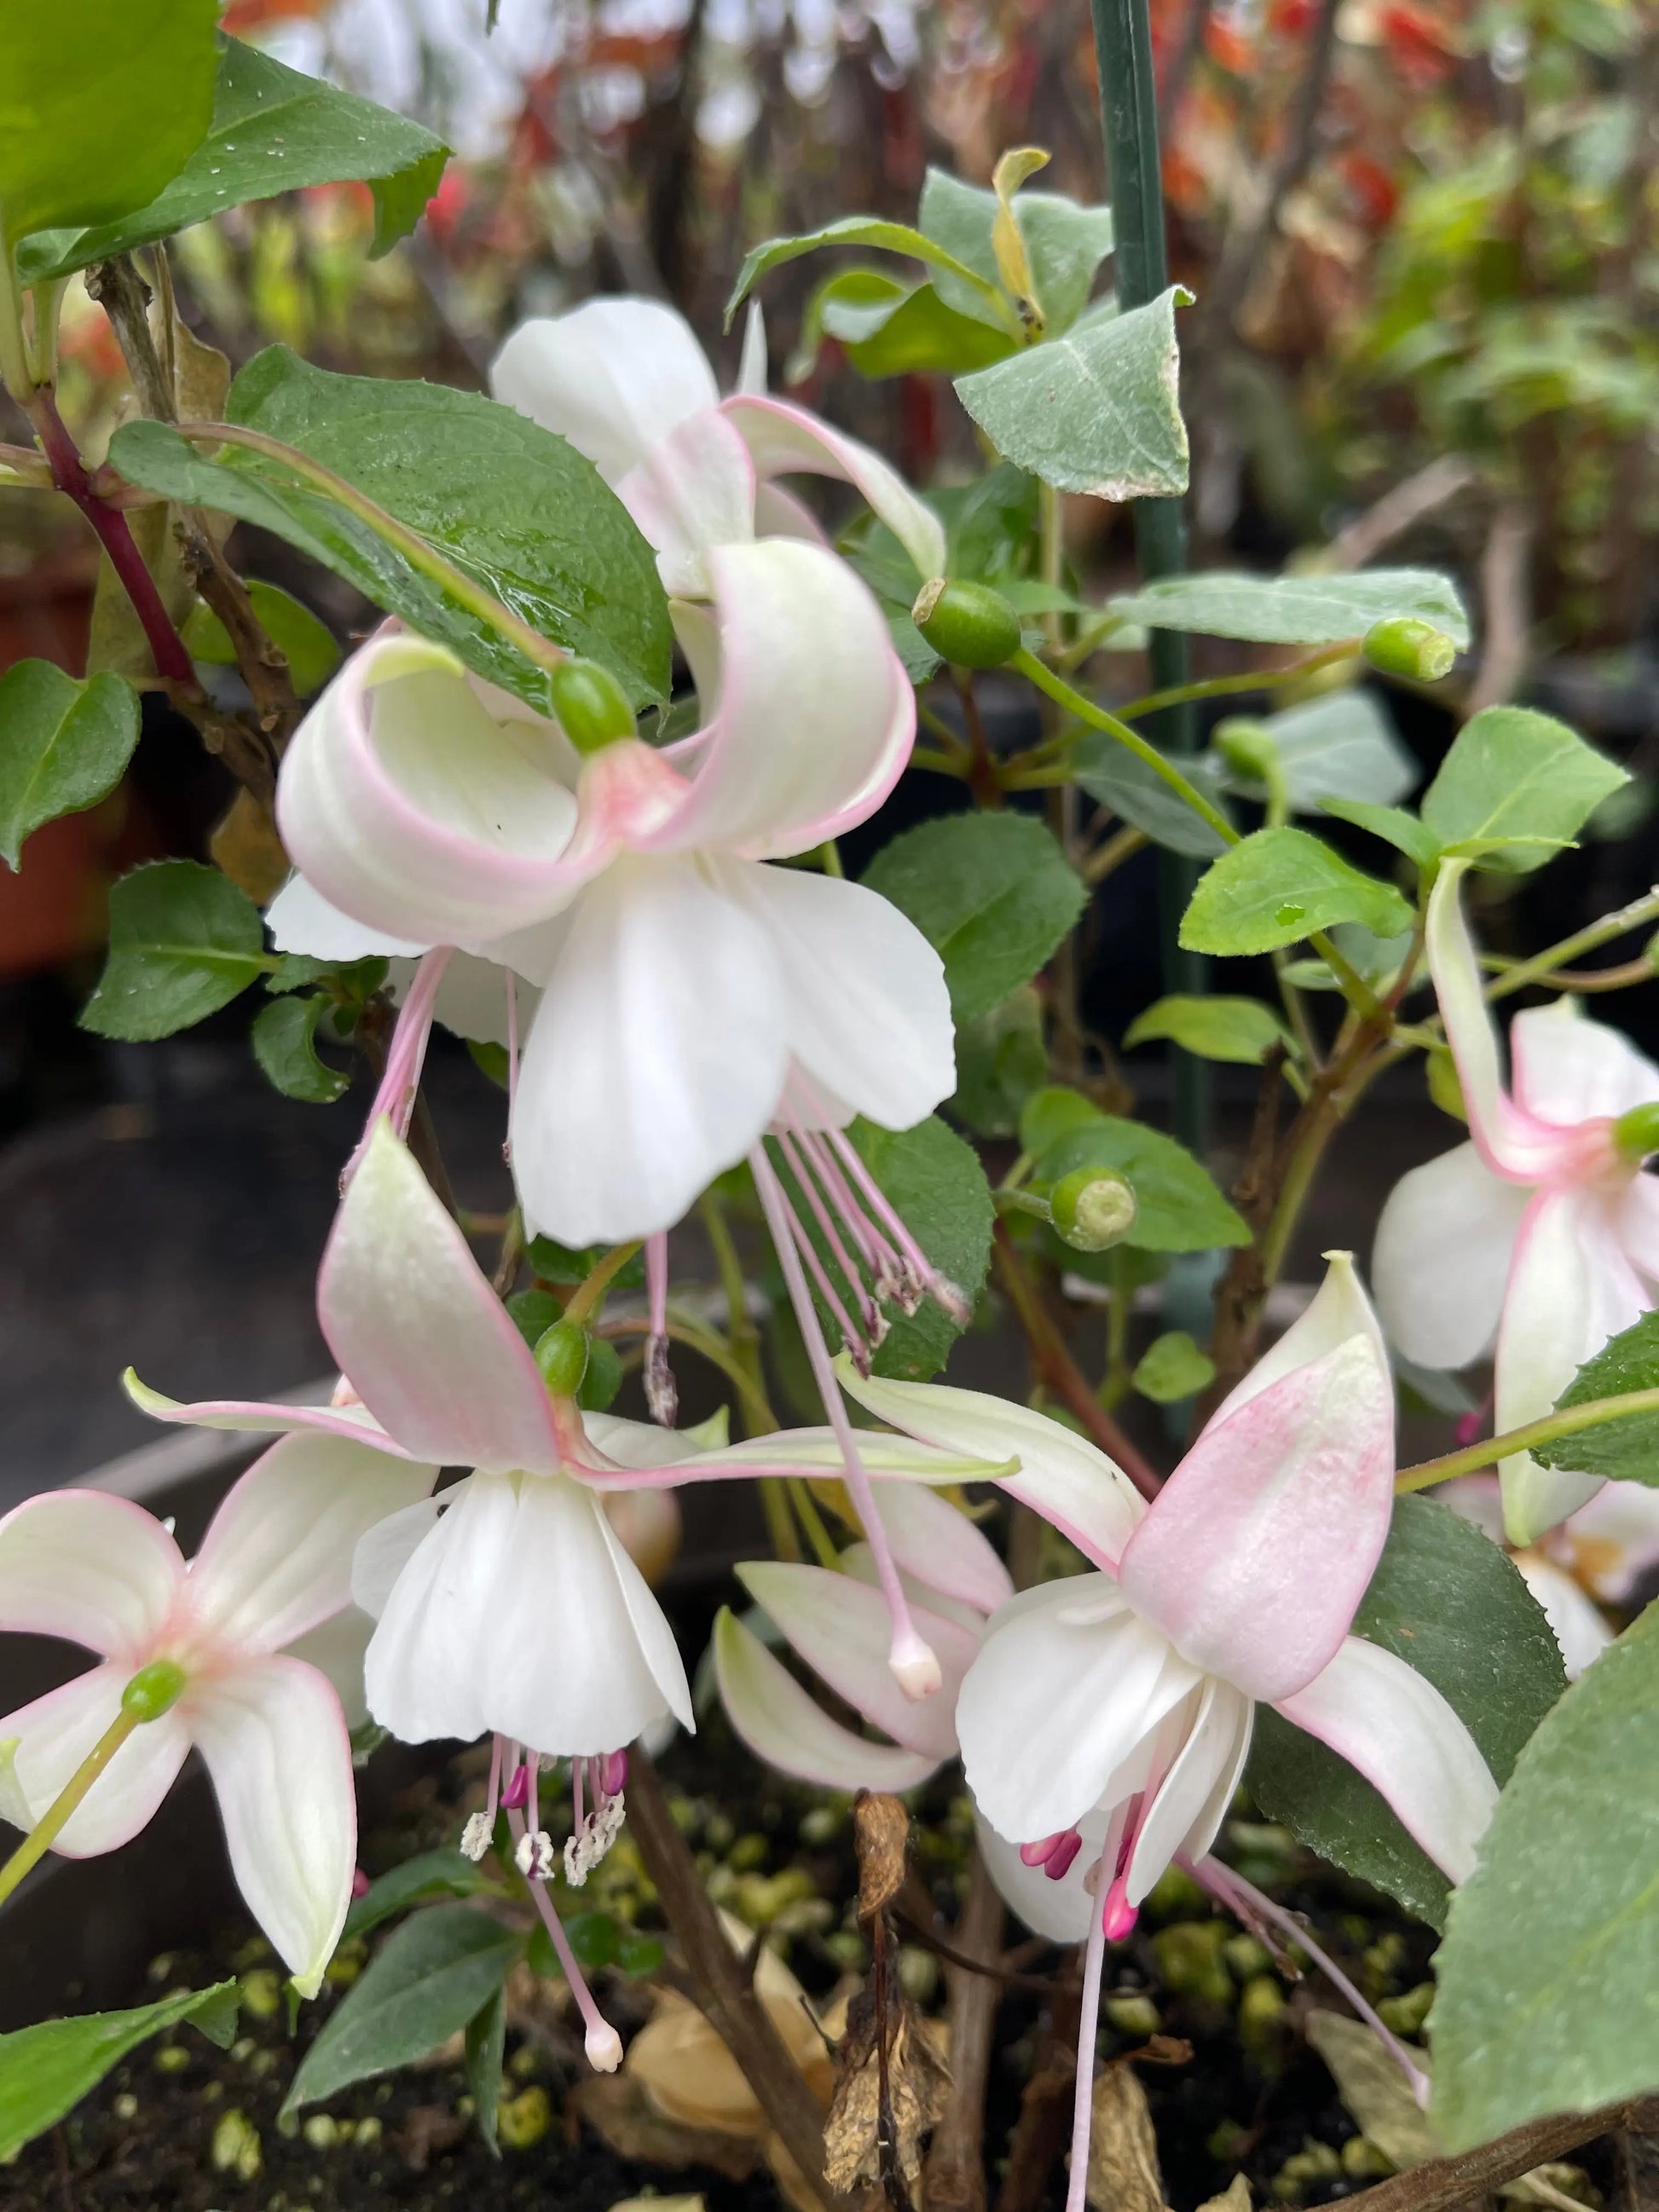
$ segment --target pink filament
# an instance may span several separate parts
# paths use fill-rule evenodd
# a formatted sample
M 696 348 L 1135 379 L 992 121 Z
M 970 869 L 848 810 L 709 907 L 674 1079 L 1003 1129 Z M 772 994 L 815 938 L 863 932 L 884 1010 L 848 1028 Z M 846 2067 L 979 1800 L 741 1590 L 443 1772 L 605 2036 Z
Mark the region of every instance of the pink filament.
M 567 1984 L 589 2033 L 611 2033 L 610 2027 L 590 1990 L 565 1933 L 560 1917 L 547 1897 L 544 1881 L 538 1877 L 530 1879 L 527 1886 L 557 1956 Z M 510 1811 L 508 1820 L 515 1846 L 522 1841 L 527 1829 L 521 1814 Z

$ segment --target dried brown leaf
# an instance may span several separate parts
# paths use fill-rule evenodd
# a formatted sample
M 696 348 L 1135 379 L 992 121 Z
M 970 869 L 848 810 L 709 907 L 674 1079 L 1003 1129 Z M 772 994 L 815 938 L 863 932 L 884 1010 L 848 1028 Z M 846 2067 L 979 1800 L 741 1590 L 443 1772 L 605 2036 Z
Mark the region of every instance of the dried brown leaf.
M 1086 2199 L 1099 2212 L 1165 2212 L 1165 2202 L 1152 2124 L 1144 2088 L 1132 2067 L 1127 2064 L 1109 2065 L 1096 2079 L 1091 2112 Z
M 1425 2114 L 1419 2109 L 1402 2070 L 1370 2028 L 1358 2020 L 1325 2009 L 1310 2010 L 1306 2023 L 1307 2039 L 1331 2072 L 1343 2105 L 1365 2136 L 1397 2169 L 1402 2170 L 1445 2154 Z
M 290 864 L 270 814 L 246 789 L 240 789 L 227 812 L 211 835 L 210 854 L 219 870 L 262 908 L 268 903 L 288 879 Z
M 863 1793 L 854 1808 L 854 1835 L 859 1868 L 858 1916 L 866 1922 L 890 1905 L 902 1887 L 909 1825 L 908 1811 L 897 1798 L 883 1793 Z
M 1251 2212 L 1251 2195 L 1248 2180 L 1243 2172 L 1236 2174 L 1225 2191 L 1212 2197 L 1197 2208 L 1197 2212 Z
M 623 2073 L 584 2078 L 570 2090 L 567 2103 L 618 2157 L 678 2169 L 694 2166 L 708 2167 L 734 2181 L 747 2179 L 759 2161 L 757 2143 L 723 2131 L 689 2127 L 668 2118 L 658 2107 L 642 2083 Z
M 849 2005 L 848 2033 L 837 2051 L 838 2080 L 824 2128 L 825 2177 L 832 2188 L 843 2192 L 880 2179 L 882 2158 L 881 2061 L 874 2002 L 866 1992 Z M 914 2185 L 921 2172 L 922 2139 L 943 2115 L 951 2081 L 940 2046 L 942 2035 L 905 2002 L 893 2014 L 887 2051 L 886 2075 L 895 2162 L 907 2182 Z

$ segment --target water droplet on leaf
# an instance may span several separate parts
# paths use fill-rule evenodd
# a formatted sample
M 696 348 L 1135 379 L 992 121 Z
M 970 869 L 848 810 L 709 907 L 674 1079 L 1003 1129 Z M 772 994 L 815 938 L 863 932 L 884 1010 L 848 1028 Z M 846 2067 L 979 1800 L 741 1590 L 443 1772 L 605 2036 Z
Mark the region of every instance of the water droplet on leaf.
M 1274 921 L 1282 926 L 1294 926 L 1304 918 L 1306 908 L 1301 902 L 1287 901 L 1280 903 L 1274 910 Z

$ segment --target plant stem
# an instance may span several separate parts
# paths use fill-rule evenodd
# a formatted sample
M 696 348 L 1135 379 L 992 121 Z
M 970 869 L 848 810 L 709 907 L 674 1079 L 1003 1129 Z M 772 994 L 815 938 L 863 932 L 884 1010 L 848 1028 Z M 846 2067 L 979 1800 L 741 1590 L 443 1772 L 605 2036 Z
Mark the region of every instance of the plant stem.
M 1007 665 L 1023 673 L 1032 684 L 1092 727 L 1109 736 L 1141 760 L 1230 846 L 1241 842 L 1238 832 L 1170 759 L 1116 715 L 1094 703 L 1022 647 Z
M 1478 1471 L 1510 1455 L 1622 1418 L 1659 1412 L 1659 1389 L 1650 1389 L 1605 1398 L 1552 1413 L 1519 1428 L 1403 1470 L 1395 1477 L 1395 1494 L 1407 1494 L 1453 1477 Z
M 1452 2212 L 1452 2208 L 1474 2204 L 1508 2182 L 1625 2125 L 1649 2133 L 1659 2122 L 1659 2103 L 1646 2096 L 1606 2106 L 1594 2112 L 1566 2113 L 1533 2121 L 1472 2150 L 1426 2161 L 1380 2182 L 1344 2200 L 1344 2212 Z
M 140 1715 L 122 1709 L 45 1814 L 0 1870 L 0 1904 L 9 1897 L 52 1844 L 96 1781 L 137 1727 L 143 1724 Z
M 0 443 L 0 474 L 17 477 L 31 488 L 50 489 L 55 488 L 51 465 L 40 453 L 27 448 Z
M 1127 721 L 1164 712 L 1172 708 L 1220 697 L 1264 691 L 1295 684 L 1324 667 L 1352 657 L 1359 648 L 1358 640 L 1333 644 L 1297 662 L 1279 669 L 1252 671 L 1186 684 L 1147 694 L 1120 705 L 1115 711 Z
M 934 2131 L 925 2168 L 924 2193 L 928 2212 L 984 2212 L 986 2189 L 985 2110 L 994 2031 L 1004 1990 L 994 1975 L 1000 1962 L 1005 1917 L 1002 1902 L 979 1850 L 973 1851 L 968 1893 L 954 1933 L 954 1948 L 968 1964 L 946 1966 L 951 2085 L 946 2107 Z
M 1084 881 L 1091 887 L 1097 886 L 1149 842 L 1146 833 L 1133 826 L 1126 824 L 1110 836 L 1084 861 L 1081 870 Z
M 1659 890 L 1658 886 L 1632 902 L 1510 969 L 1486 988 L 1487 1000 L 1495 1000 L 1546 980 L 1559 969 L 1616 937 L 1659 918 Z
M 1156 1471 L 1103 1407 L 1062 1338 L 1000 1218 L 994 1225 L 994 1255 L 998 1273 L 1025 1335 L 1038 1378 L 1062 1401 L 1095 1444 L 1117 1464 L 1146 1498 L 1155 1498 L 1161 1483 Z
M 595 1265 L 573 1294 L 564 1308 L 564 1319 L 585 1324 L 598 1312 L 616 1275 L 641 1249 L 640 1239 L 615 1246 Z

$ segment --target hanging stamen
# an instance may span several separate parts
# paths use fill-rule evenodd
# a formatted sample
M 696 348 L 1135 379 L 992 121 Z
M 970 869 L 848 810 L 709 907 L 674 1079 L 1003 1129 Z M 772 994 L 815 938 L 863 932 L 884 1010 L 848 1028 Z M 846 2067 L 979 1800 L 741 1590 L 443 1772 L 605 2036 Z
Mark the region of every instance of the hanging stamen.
M 623 2048 L 619 2036 L 600 2012 L 575 1958 L 560 1917 L 546 1894 L 544 1879 L 533 1875 L 529 1881 L 530 1892 L 556 1952 L 568 1986 L 585 2023 L 585 2052 L 596 2071 L 613 2072 L 622 2060 Z M 521 1814 L 509 1812 L 509 1826 L 519 1846 L 527 1834 Z
M 888 1665 L 908 1697 L 919 1698 L 937 1692 L 943 1678 L 938 1658 L 915 1626 L 875 1503 L 870 1478 L 861 1459 L 792 1233 L 792 1215 L 763 1146 L 758 1144 L 750 1157 L 754 1178 L 824 1407 L 842 1455 L 845 1479 L 868 1541 L 893 1630 Z
M 644 1247 L 647 1291 L 648 1330 L 644 1349 L 643 1381 L 649 1412 L 659 1425 L 672 1428 L 678 1413 L 678 1392 L 669 1360 L 666 1313 L 668 1273 L 668 1239 L 665 1232 L 647 1237 Z
M 780 1127 L 775 1133 L 780 1150 L 810 1207 L 830 1248 L 831 1256 L 860 1309 L 860 1332 L 872 1351 L 878 1346 L 888 1326 L 857 1265 L 849 1257 L 833 1216 L 805 1166 L 800 1152 L 790 1133 Z
M 567 1879 L 574 1888 L 584 1886 L 590 1873 L 601 1863 L 620 1832 L 626 1814 L 621 1790 L 627 1774 L 626 1752 L 618 1752 L 572 1762 L 574 1832 L 565 1845 L 563 1861 Z M 583 1815 L 584 1775 L 592 1798 L 592 1811 Z
M 959 1289 L 935 1268 L 886 1196 L 855 1148 L 841 1130 L 831 1127 L 825 1132 L 826 1138 L 897 1245 L 915 1280 L 954 1319 L 964 1326 L 971 1317 L 971 1307 Z
M 777 1187 L 792 1243 L 806 1267 L 841 1334 L 848 1353 L 861 1374 L 867 1376 L 871 1369 L 871 1351 L 862 1334 L 853 1322 L 823 1263 L 810 1236 L 789 1205 L 781 1182 Z
M 505 1745 L 503 1738 L 497 1733 L 494 1737 L 485 1808 L 471 1815 L 463 1830 L 460 1848 L 464 1855 L 475 1864 L 481 1862 L 491 1846 L 500 1798 L 500 1786 Z

